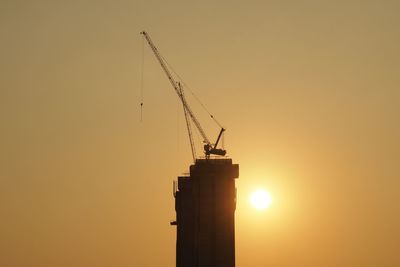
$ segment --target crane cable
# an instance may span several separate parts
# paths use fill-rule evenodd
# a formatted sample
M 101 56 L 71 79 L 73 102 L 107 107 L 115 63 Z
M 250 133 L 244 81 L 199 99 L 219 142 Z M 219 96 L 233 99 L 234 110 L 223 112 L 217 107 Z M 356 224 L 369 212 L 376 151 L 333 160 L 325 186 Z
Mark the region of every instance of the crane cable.
M 187 88 L 196 100 L 201 106 L 208 114 L 212 119 L 219 127 L 224 128 L 214 116 L 214 115 L 209 112 L 209 111 L 194 92 L 183 80 L 170 64 L 168 62 L 165 58 L 165 57 L 160 54 L 160 56 L 169 68 L 179 79 L 181 83 L 182 84 Z
M 141 71 L 141 76 L 140 93 L 140 122 L 142 122 L 143 118 L 143 102 L 144 96 L 143 98 L 144 82 L 144 63 L 145 59 L 144 52 L 144 43 L 145 41 L 143 37 L 142 39 L 142 54 Z

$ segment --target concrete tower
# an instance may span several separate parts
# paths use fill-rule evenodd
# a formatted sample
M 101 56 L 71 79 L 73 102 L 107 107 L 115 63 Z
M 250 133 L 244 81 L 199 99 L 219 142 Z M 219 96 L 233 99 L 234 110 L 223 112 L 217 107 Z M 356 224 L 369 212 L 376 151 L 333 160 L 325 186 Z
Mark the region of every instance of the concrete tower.
M 235 243 L 234 214 L 236 206 L 236 195 L 235 178 L 238 178 L 239 172 L 239 168 L 238 164 L 232 164 L 232 159 L 198 159 L 195 164 L 190 166 L 190 176 L 186 176 L 178 177 L 178 184 L 174 188 L 176 217 L 176 221 L 170 224 L 177 225 L 176 262 L 177 267 L 235 267 Z

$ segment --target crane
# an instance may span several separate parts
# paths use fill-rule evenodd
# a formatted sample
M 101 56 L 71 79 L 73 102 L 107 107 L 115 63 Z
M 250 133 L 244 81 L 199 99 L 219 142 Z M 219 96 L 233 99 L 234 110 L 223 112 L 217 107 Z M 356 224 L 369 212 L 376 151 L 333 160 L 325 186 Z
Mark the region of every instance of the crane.
M 207 136 L 204 131 L 202 127 L 186 100 L 183 88 L 181 83 L 175 80 L 167 66 L 166 62 L 158 51 L 156 47 L 151 39 L 149 35 L 146 31 L 142 31 L 141 33 L 145 38 L 169 80 L 173 88 L 181 101 L 183 106 L 186 123 L 192 152 L 193 160 L 196 161 L 196 153 L 191 126 L 190 119 L 196 127 L 203 139 L 204 147 L 204 153 L 207 160 L 211 155 L 226 156 L 226 150 L 217 148 L 217 146 L 225 130 L 222 126 L 216 141 L 213 145 Z M 211 115 L 212 119 L 214 117 Z

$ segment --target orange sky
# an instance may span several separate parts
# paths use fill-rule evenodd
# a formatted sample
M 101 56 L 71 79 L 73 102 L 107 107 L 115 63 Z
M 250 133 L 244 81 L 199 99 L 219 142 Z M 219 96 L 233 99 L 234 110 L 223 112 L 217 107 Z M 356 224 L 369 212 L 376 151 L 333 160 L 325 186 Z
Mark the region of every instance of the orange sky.
M 226 128 L 225 147 L 235 163 L 240 163 L 240 177 L 237 181 L 238 201 L 236 216 L 236 267 L 377 267 L 400 267 L 400 160 L 399 153 L 400 75 L 400 5 L 398 1 L 200 1 L 6 1 L 0 3 L 0 266 L 15 267 L 36 266 L 40 267 L 61 266 L 87 267 L 108 266 L 175 266 L 175 229 L 168 224 L 175 217 L 172 182 L 178 174 L 187 171 L 191 158 L 182 109 L 172 88 L 150 50 L 145 46 L 143 123 L 139 118 L 142 42 L 139 31 L 147 30 L 163 55 Z M 267 189 L 273 197 L 273 205 L 264 213 L 249 207 L 248 195 L 260 186 Z M 208 119 L 206 114 L 193 103 L 195 111 L 212 140 L 219 131 Z

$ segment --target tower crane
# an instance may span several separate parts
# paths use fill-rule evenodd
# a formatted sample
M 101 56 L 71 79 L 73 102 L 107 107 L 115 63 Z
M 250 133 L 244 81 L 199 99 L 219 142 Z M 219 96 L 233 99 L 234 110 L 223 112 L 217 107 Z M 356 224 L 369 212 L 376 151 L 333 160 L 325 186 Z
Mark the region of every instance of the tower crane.
M 182 103 L 190 142 L 193 159 L 196 162 L 196 152 L 192 133 L 190 119 L 196 127 L 203 139 L 204 147 L 204 153 L 206 158 L 210 158 L 210 155 L 214 155 L 225 156 L 227 150 L 216 148 L 225 130 L 222 126 L 216 141 L 213 145 L 207 136 L 204 131 L 202 127 L 186 100 L 183 88 L 181 83 L 175 80 L 167 66 L 166 62 L 158 51 L 147 32 L 143 31 L 141 33 L 144 37 L 148 43 L 154 54 L 161 66 L 169 80 L 172 86 Z

